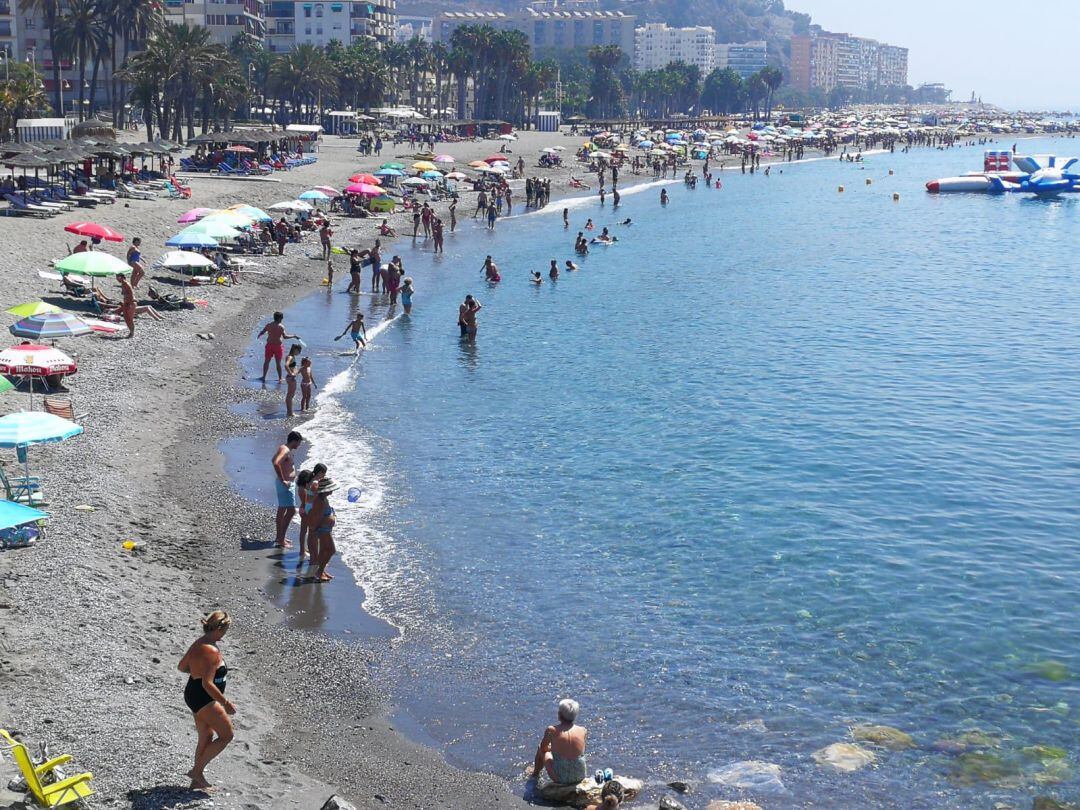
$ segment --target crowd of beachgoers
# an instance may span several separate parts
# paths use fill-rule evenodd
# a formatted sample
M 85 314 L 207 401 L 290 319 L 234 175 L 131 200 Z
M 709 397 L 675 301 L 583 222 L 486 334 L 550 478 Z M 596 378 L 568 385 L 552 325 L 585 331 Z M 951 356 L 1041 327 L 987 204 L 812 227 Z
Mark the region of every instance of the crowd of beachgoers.
M 0 221 L 8 249 L 0 265 L 15 343 L 0 359 L 10 389 L 0 400 L 0 447 L 9 448 L 4 483 L 11 506 L 2 538 L 12 550 L 0 556 L 0 607 L 21 617 L 2 624 L 0 715 L 30 743 L 46 739 L 96 776 L 82 785 L 141 807 L 204 801 L 210 783 L 206 765 L 225 750 L 214 806 L 310 804 L 339 788 L 349 796 L 386 796 L 393 807 L 514 807 L 519 802 L 498 779 L 460 772 L 392 732 L 362 662 L 374 652 L 361 641 L 348 650 L 316 634 L 290 633 L 268 610 L 261 593 L 266 564 L 245 553 L 253 547 L 276 553 L 292 544 L 292 530 L 313 586 L 333 578 L 335 498 L 349 497 L 334 480 L 331 458 L 301 470 L 291 457 L 303 442 L 301 418 L 315 404 L 319 370 L 280 314 L 297 298 L 321 286 L 343 286 L 355 303 L 325 337 L 362 353 L 369 329 L 354 301 L 364 291 L 413 316 L 445 319 L 453 339 L 477 340 L 481 303 L 468 293 L 456 312 L 426 312 L 422 281 L 406 270 L 409 249 L 439 251 L 466 215 L 494 228 L 517 208 L 553 205 L 566 194 L 609 195 L 617 207 L 620 187 L 656 177 L 713 184 L 719 171 L 748 171 L 809 156 L 854 159 L 869 150 L 951 146 L 990 136 L 976 128 L 915 126 L 883 116 L 844 123 L 684 129 L 639 127 L 632 132 L 507 133 L 489 140 L 442 141 L 418 132 L 413 140 L 327 138 L 310 142 L 253 134 L 204 136 L 190 160 L 169 144 L 82 143 L 8 152 L 10 216 Z M 276 515 L 241 500 L 223 479 L 213 446 L 222 436 L 251 427 L 228 406 L 244 398 L 281 405 L 283 442 L 272 458 L 253 460 L 252 474 L 274 478 Z M 584 736 L 573 701 L 558 706 L 558 722 L 544 732 L 534 768 L 559 782 L 586 777 Z M 236 363 L 261 325 L 263 384 L 236 389 Z M 584 223 L 573 244 L 577 255 L 620 236 Z M 287 737 L 315 718 L 328 732 L 301 751 Z M 231 630 L 242 676 L 231 680 L 217 643 Z M 316 660 L 341 673 L 332 684 L 299 662 Z M 486 280 L 502 278 L 496 255 L 484 264 Z M 549 281 L 578 268 L 569 260 L 548 270 Z M 203 633 L 181 656 L 200 614 Z M 611 787 L 604 808 L 622 801 Z

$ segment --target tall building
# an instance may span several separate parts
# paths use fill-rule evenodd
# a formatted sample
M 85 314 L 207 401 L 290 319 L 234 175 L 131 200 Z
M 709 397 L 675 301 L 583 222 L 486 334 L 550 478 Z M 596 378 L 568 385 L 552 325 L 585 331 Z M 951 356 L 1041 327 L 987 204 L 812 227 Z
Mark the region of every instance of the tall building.
M 273 52 L 286 52 L 301 44 L 324 47 L 334 41 L 347 45 L 364 40 L 382 43 L 393 41 L 397 29 L 396 0 L 382 0 L 375 2 L 356 0 L 342 0 L 335 2 L 308 0 L 269 0 L 266 10 L 266 47 Z
M 449 42 L 454 30 L 463 25 L 489 25 L 497 29 L 524 31 L 532 49 L 543 48 L 563 49 L 584 48 L 595 46 L 616 45 L 629 55 L 634 54 L 634 25 L 636 17 L 620 12 L 592 10 L 550 10 L 546 7 L 528 8 L 514 13 L 494 12 L 443 12 L 435 18 L 432 31 L 433 38 L 441 42 Z
M 197 0 L 193 2 L 186 1 L 180 6 L 174 4 L 175 0 L 167 0 L 166 13 L 169 20 L 175 22 L 182 22 L 192 26 L 202 26 L 209 29 L 213 43 L 226 44 L 237 34 L 246 33 L 262 43 L 266 32 L 266 19 L 263 0 Z
M 398 15 L 395 33 L 395 40 L 403 44 L 416 37 L 428 42 L 432 42 L 433 18 L 418 16 L 406 16 Z
M 862 89 L 903 86 L 907 85 L 908 49 L 842 33 L 835 33 L 813 28 L 809 34 L 793 36 L 791 40 L 791 85 L 804 92 L 817 88 L 829 92 L 835 88 Z
M 21 52 L 19 47 L 18 24 L 20 10 L 18 6 L 19 0 L 0 0 L 0 58 L 21 60 Z
M 716 67 L 723 69 L 730 68 L 739 74 L 744 79 L 763 69 L 767 64 L 767 43 L 763 41 L 754 41 L 745 43 L 721 43 L 716 46 Z
M 717 48 L 714 28 L 705 26 L 673 28 L 661 23 L 650 23 L 635 29 L 634 56 L 634 68 L 639 71 L 661 69 L 675 60 L 698 66 L 704 76 L 712 71 L 717 62 Z

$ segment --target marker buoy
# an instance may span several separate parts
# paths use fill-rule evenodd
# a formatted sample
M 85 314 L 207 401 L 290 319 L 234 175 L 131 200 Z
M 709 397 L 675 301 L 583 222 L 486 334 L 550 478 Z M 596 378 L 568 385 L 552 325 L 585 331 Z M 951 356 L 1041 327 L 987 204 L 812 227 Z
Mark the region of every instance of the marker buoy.
M 870 178 L 866 178 L 866 185 L 868 186 L 872 184 L 872 179 Z
M 840 185 L 842 186 L 839 186 L 838 191 L 839 193 L 843 193 L 845 189 L 844 190 L 844 186 Z
M 898 193 L 893 193 L 892 198 L 894 202 L 899 202 L 900 198 L 900 194 Z
M 890 177 L 894 175 L 894 172 L 891 168 L 888 173 Z

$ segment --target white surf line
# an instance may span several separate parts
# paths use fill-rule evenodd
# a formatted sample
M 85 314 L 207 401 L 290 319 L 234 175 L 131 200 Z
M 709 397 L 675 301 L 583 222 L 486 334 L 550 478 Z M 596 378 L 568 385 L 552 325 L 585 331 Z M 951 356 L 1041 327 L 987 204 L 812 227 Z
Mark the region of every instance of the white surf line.
M 332 396 L 344 390 L 351 374 L 362 353 L 366 347 L 362 347 L 355 355 L 352 361 L 341 371 L 328 381 L 318 394 L 316 402 L 320 401 L 325 397 Z M 405 313 L 399 313 L 391 318 L 387 318 L 366 331 L 366 341 L 368 345 L 377 337 L 401 317 Z

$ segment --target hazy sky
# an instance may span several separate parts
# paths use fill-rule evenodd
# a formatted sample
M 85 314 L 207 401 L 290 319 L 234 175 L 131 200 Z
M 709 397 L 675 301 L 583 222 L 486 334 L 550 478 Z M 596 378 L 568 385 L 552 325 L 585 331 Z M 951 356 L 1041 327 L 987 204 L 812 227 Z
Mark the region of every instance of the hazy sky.
M 905 0 L 888 4 L 872 0 L 785 0 L 786 8 L 811 14 L 813 21 L 828 30 L 868 37 L 910 48 L 909 83 L 915 85 L 931 81 L 944 82 L 953 92 L 953 99 L 966 100 L 973 90 L 986 101 L 1008 108 L 1071 110 L 1080 112 L 1080 47 L 1075 46 L 1075 26 L 1080 17 L 1080 0 L 1030 0 L 1021 3 L 1002 0 Z

